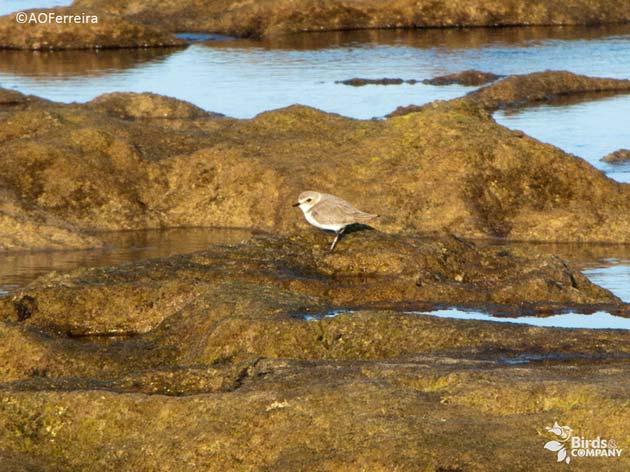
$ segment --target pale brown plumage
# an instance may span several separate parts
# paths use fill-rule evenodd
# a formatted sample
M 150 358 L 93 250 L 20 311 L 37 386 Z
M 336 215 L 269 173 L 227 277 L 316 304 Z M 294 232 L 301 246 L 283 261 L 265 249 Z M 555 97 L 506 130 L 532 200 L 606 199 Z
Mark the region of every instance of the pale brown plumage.
M 301 192 L 298 202 L 293 205 L 300 208 L 309 223 L 321 229 L 336 231 L 336 236 L 333 242 L 330 250 L 333 251 L 340 237 L 343 233 L 347 226 L 354 224 L 366 224 L 379 216 L 377 215 L 364 212 L 356 208 L 348 202 L 334 195 L 311 191 Z
M 315 219 L 322 225 L 340 225 L 345 226 L 353 224 L 365 224 L 375 219 L 378 215 L 364 212 L 355 208 L 348 202 L 336 196 L 328 194 L 321 194 L 324 198 L 311 208 L 310 212 Z

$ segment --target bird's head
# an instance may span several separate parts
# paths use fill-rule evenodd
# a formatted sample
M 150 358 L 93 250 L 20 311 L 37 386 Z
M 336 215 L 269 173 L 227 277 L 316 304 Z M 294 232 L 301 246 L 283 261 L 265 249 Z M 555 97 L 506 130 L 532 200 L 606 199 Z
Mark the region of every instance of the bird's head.
M 299 207 L 303 212 L 307 212 L 309 210 L 321 200 L 322 196 L 321 192 L 311 191 L 305 191 L 300 194 L 296 203 L 293 204 L 294 207 Z

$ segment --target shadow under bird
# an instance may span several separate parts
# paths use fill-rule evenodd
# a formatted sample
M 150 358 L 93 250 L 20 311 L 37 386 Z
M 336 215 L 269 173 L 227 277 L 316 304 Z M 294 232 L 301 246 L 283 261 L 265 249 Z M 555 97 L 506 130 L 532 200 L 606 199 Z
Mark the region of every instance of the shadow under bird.
M 356 224 L 361 224 L 365 225 L 380 215 L 367 213 L 357 209 L 350 203 L 334 195 L 312 191 L 305 191 L 300 194 L 297 201 L 293 206 L 301 209 L 307 221 L 312 225 L 318 228 L 335 232 L 336 236 L 330 248 L 331 253 L 335 248 L 336 244 L 348 226 Z

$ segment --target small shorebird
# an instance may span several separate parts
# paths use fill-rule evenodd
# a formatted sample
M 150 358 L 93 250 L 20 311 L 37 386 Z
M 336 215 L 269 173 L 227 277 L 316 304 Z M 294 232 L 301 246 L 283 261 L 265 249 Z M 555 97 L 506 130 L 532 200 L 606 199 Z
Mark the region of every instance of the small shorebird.
M 293 206 L 301 209 L 307 221 L 312 225 L 321 229 L 334 231 L 336 235 L 329 251 L 333 251 L 339 239 L 347 227 L 353 224 L 365 224 L 379 216 L 378 215 L 366 213 L 353 207 L 350 203 L 336 196 L 314 191 L 305 191 L 300 194 L 297 201 Z

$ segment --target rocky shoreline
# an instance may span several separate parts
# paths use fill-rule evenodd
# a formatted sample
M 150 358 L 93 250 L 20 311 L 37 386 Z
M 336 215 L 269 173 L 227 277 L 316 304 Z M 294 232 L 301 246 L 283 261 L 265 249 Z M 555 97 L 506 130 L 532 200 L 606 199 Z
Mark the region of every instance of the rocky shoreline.
M 354 120 L 299 105 L 267 112 L 245 121 L 214 114 L 182 101 L 153 94 L 117 93 L 103 95 L 86 104 L 61 104 L 0 89 L 0 197 L 0 249 L 70 249 L 101 245 L 97 231 L 195 226 L 242 227 L 267 231 L 237 244 L 213 244 L 197 253 L 45 275 L 0 301 L 0 463 L 15 471 L 46 470 L 335 470 L 468 471 L 545 469 L 556 460 L 543 446 L 550 438 L 544 428 L 561 419 L 588 437 L 613 437 L 623 444 L 630 435 L 627 407 L 630 346 L 628 330 L 553 329 L 523 325 L 435 318 L 421 313 L 440 305 L 498 307 L 515 315 L 545 316 L 563 310 L 591 313 L 602 310 L 629 318 L 630 305 L 590 281 L 568 260 L 533 245 L 494 245 L 487 241 L 521 241 L 630 243 L 630 185 L 614 182 L 579 158 L 496 124 L 490 112 L 503 106 L 521 106 L 562 95 L 582 99 L 591 92 L 627 93 L 630 81 L 588 78 L 561 71 L 505 77 L 459 99 L 408 108 L 385 120 Z M 328 235 L 309 228 L 290 203 L 305 188 L 333 191 L 383 216 L 374 228 L 349 232 L 331 255 Z M 570 465 L 577 470 L 592 470 L 599 465 L 596 458 L 581 458 Z M 628 455 L 606 463 L 609 470 L 628 470 Z M 344 312 L 330 319 L 324 314 L 340 309 Z
M 13 221 L 10 236 L 0 236 L 0 249 L 46 249 L 46 240 L 56 241 L 49 248 L 85 247 L 97 231 L 197 226 L 254 228 L 289 235 L 307 227 L 288 204 L 306 187 L 330 192 L 343 187 L 343 198 L 361 202 L 366 209 L 384 215 L 375 227 L 387 233 L 438 234 L 448 231 L 465 238 L 499 238 L 515 241 L 630 243 L 630 186 L 612 181 L 584 161 L 494 122 L 490 113 L 498 107 L 535 103 L 553 96 L 581 97 L 590 92 L 628 93 L 630 81 L 584 77 L 564 72 L 546 72 L 504 78 L 458 99 L 398 110 L 387 120 L 354 120 L 299 105 L 268 112 L 246 121 L 215 115 L 183 101 L 151 94 L 106 94 L 86 104 L 62 104 L 2 91 L 8 100 L 1 105 L 3 126 L 0 132 L 0 179 L 4 193 L 5 217 Z M 39 240 L 32 240 L 30 226 L 43 221 Z
M 174 32 L 212 33 L 244 38 L 267 38 L 294 33 L 355 30 L 527 26 L 553 26 L 621 24 L 630 22 L 630 3 L 626 0 L 593 0 L 589 2 L 570 0 L 561 3 L 548 0 L 537 0 L 533 3 L 522 0 L 511 0 L 498 3 L 486 0 L 477 0 L 464 6 L 452 0 L 438 3 L 404 0 L 393 3 L 371 0 L 349 3 L 339 0 L 314 1 L 310 0 L 262 0 L 247 2 L 231 0 L 178 1 L 150 0 L 75 0 L 71 6 L 46 9 L 28 10 L 24 13 L 97 17 L 97 22 L 86 24 L 63 21 L 57 22 L 19 24 L 12 13 L 0 18 L 0 49 L 89 49 L 175 47 L 185 45 L 186 41 L 178 39 Z
M 43 277 L 11 298 L 0 299 L 0 458 L 20 471 L 35 468 L 73 470 L 103 465 L 103 470 L 339 470 L 356 470 L 357 463 L 371 470 L 493 470 L 541 468 L 552 460 L 540 451 L 547 439 L 542 428 L 565 416 L 585 434 L 626 437 L 629 421 L 623 405 L 628 395 L 629 334 L 622 330 L 570 330 L 437 318 L 378 309 L 378 301 L 451 300 L 558 301 L 563 305 L 604 302 L 630 312 L 614 295 L 596 286 L 558 258 L 476 246 L 452 237 L 436 240 L 414 240 L 365 231 L 350 234 L 341 253 L 329 255 L 316 233 L 300 239 L 260 236 L 238 245 L 217 245 L 199 253 L 98 269 L 85 269 Z M 364 305 L 349 313 L 310 322 L 301 317 L 356 303 Z M 591 411 L 614 419 L 603 425 Z M 610 470 L 624 470 L 626 460 L 615 462 Z M 510 443 L 510 456 L 494 455 Z M 577 470 L 587 470 L 593 463 L 585 459 Z

